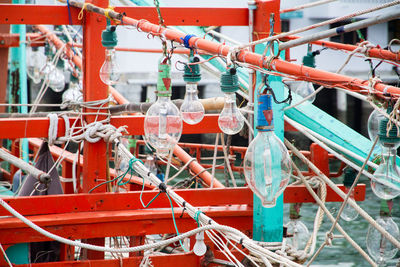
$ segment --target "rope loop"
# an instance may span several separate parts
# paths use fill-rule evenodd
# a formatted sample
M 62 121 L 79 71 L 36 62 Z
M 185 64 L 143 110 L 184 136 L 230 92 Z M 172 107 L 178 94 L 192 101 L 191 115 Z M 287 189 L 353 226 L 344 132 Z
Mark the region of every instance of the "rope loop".
M 92 5 L 89 3 L 83 3 L 82 9 L 81 10 L 79 14 L 78 15 L 78 20 L 82 20 L 83 18 L 83 13 L 84 15 L 83 11 L 86 10 L 88 5 Z
M 197 223 L 199 228 L 200 226 L 199 217 L 201 213 L 205 214 L 201 211 L 199 210 L 197 211 L 196 212 L 193 218 L 194 218 L 194 219 Z

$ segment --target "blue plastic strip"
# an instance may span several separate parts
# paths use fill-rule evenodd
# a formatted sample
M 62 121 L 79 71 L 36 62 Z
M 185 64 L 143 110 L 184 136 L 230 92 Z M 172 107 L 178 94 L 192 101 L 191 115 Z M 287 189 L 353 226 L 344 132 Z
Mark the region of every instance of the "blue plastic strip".
M 190 47 L 189 41 L 192 37 L 196 37 L 196 36 L 192 34 L 190 34 L 186 35 L 184 38 L 180 38 L 183 42 L 184 46 L 189 49 L 193 47 Z

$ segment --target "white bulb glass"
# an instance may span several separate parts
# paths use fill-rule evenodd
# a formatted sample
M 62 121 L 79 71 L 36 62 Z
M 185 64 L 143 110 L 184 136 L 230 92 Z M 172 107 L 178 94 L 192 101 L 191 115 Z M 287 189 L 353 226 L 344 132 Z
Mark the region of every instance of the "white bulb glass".
M 70 82 L 69 88 L 63 93 L 62 98 L 62 103 L 65 104 L 81 102 L 83 101 L 83 95 L 79 83 L 74 82 Z
M 340 215 L 341 218 L 346 221 L 351 221 L 355 220 L 358 216 L 358 212 L 347 202 L 341 214 Z M 349 197 L 350 199 L 354 200 L 354 190 L 352 190 Z M 345 191 L 344 191 L 347 195 L 350 190 L 350 187 L 345 187 Z
M 219 127 L 225 134 L 232 135 L 239 133 L 243 127 L 245 118 L 237 107 L 236 102 L 236 97 L 235 93 L 225 93 L 225 100 L 224 107 L 220 114 L 218 119 L 218 123 Z
M 292 92 L 298 95 L 303 98 L 305 98 L 315 92 L 315 90 L 314 86 L 311 82 L 303 81 L 293 81 L 290 85 L 290 90 L 291 88 Z M 316 97 L 315 95 L 306 100 L 309 101 L 307 102 L 313 103 Z
M 381 162 L 376 170 L 373 175 L 375 179 L 371 179 L 371 187 L 373 191 L 379 198 L 387 200 L 392 199 L 400 195 L 400 173 L 396 163 L 396 149 L 386 146 L 382 146 L 382 153 Z
M 375 108 L 374 111 L 372 111 L 368 119 L 367 125 L 368 127 L 368 133 L 370 140 L 374 141 L 379 132 L 379 124 L 381 120 L 385 118 L 385 116 L 377 110 Z M 382 112 L 386 113 L 385 109 L 384 111 L 383 109 Z
M 157 152 L 161 156 L 167 156 L 169 152 L 179 141 L 182 131 L 182 120 L 179 109 L 176 106 L 171 100 L 169 96 L 159 96 L 156 102 L 152 105 L 151 105 L 146 114 L 144 124 L 145 139 Z
M 114 85 L 119 81 L 121 73 L 119 67 L 116 62 L 115 49 L 105 49 L 105 60 L 100 70 L 100 78 L 102 82 L 108 85 Z
M 287 239 L 288 244 L 295 250 L 304 250 L 308 241 L 310 237 L 310 235 L 308 229 L 304 223 L 299 219 L 290 219 L 290 220 L 286 227 L 287 227 L 287 235 L 289 236 Z
M 27 74 L 32 81 L 36 84 L 38 84 L 41 80 L 41 68 L 45 65 L 46 59 L 46 58 L 43 54 L 43 53 L 38 50 L 31 50 L 27 58 Z
M 373 259 L 380 265 L 384 265 L 385 261 L 389 260 L 395 257 L 398 250 L 396 246 L 395 246 L 388 240 L 374 227 L 370 224 L 368 231 L 366 239 L 366 243 L 368 252 Z M 399 232 L 399 228 L 390 216 L 381 216 L 376 219 L 377 223 L 381 226 L 388 232 L 397 240 L 400 238 Z
M 273 131 L 259 131 L 255 139 L 250 144 L 245 155 L 244 162 L 244 172 L 246 181 L 251 190 L 259 197 L 264 207 L 272 207 L 276 205 L 276 200 L 286 187 L 288 185 L 292 168 L 289 154 L 286 148 L 280 139 L 278 138 Z
M 185 95 L 184 100 L 180 108 L 180 109 L 182 116 L 183 121 L 189 124 L 193 125 L 198 123 L 203 119 L 205 111 L 203 106 L 201 102 L 199 101 L 198 96 L 197 83 L 190 83 L 190 82 L 186 84 L 186 91 Z

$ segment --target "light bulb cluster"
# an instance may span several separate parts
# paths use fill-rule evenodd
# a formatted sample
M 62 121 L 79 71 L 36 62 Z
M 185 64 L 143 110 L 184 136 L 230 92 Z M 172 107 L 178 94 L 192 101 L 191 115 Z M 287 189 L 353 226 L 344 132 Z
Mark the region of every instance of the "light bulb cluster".
M 272 207 L 276 205 L 276 200 L 283 192 L 289 182 L 292 169 L 290 157 L 288 151 L 280 139 L 274 133 L 272 105 L 271 101 L 272 95 L 268 92 L 265 94 L 260 94 L 258 101 L 257 124 L 258 133 L 254 140 L 249 145 L 244 158 L 244 171 L 246 182 L 255 195 L 259 197 L 264 207 Z
M 387 200 L 392 199 L 400 195 L 400 172 L 396 163 L 397 155 L 397 149 L 400 144 L 400 139 L 398 136 L 398 131 L 395 125 L 392 125 L 390 129 L 387 129 L 389 121 L 385 116 L 380 116 L 376 113 L 372 113 L 368 121 L 369 136 L 373 138 L 378 136 L 378 142 L 381 147 L 381 154 L 380 163 L 378 167 L 375 171 L 371 180 L 371 187 L 373 191 L 379 198 Z M 391 104 L 387 109 L 387 113 L 390 114 L 392 110 Z M 375 127 L 378 123 L 379 127 Z
M 223 109 L 220 114 L 218 119 L 218 123 L 219 127 L 225 134 L 232 135 L 236 134 L 240 132 L 244 125 L 245 118 L 244 117 L 238 108 L 236 104 L 236 97 L 235 93 L 239 88 L 238 78 L 236 73 L 236 69 L 232 68 L 221 74 L 221 90 L 225 95 L 225 101 Z

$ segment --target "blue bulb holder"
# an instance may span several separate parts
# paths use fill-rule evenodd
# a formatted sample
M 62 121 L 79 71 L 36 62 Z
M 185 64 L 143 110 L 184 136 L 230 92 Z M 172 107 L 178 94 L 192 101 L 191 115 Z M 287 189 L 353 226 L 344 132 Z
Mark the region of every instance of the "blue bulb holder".
M 260 131 L 273 131 L 274 127 L 273 119 L 272 102 L 272 98 L 271 94 L 263 94 L 259 95 L 258 103 L 257 122 L 257 129 Z

